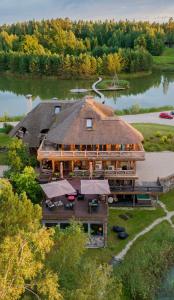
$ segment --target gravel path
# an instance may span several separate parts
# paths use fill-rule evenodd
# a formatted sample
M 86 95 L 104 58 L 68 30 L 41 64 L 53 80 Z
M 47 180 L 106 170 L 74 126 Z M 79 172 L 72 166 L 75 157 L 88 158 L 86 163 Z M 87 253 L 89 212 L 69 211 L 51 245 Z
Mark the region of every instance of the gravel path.
M 159 118 L 159 113 L 161 112 L 156 112 L 152 113 L 141 114 L 133 115 L 125 115 L 121 116 L 121 118 L 129 123 L 151 123 L 155 124 L 170 125 L 174 126 L 174 119 L 163 119 Z M 168 112 L 169 114 L 169 111 Z
M 130 241 L 128 243 L 125 247 L 119 254 L 114 257 L 115 262 L 123 260 L 125 256 L 129 250 L 138 238 L 144 235 L 150 231 L 155 227 L 164 221 L 168 221 L 170 225 L 174 228 L 174 224 L 173 224 L 171 219 L 174 215 L 174 211 L 169 212 L 166 207 L 165 204 L 160 201 L 158 201 L 159 204 L 166 214 L 166 216 L 162 217 L 157 219 L 143 230 L 140 232 Z

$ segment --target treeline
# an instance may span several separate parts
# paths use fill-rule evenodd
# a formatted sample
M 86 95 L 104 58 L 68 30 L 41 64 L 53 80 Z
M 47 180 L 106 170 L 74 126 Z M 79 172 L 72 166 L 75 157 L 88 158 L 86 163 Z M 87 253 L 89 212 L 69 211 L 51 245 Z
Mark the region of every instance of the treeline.
M 31 72 L 30 61 L 35 60 L 42 60 L 45 66 L 45 60 L 52 61 L 58 61 L 61 70 L 63 70 L 62 64 L 66 65 L 72 64 L 75 70 L 78 63 L 82 70 L 77 69 L 78 73 L 84 73 L 83 68 L 91 65 L 90 70 L 84 72 L 91 74 L 99 74 L 106 71 L 105 61 L 114 59 L 110 55 L 119 56 L 119 63 L 114 67 L 117 72 L 121 70 L 131 72 L 149 69 L 151 68 L 151 62 L 150 55 L 160 55 L 164 49 L 165 45 L 170 46 L 174 44 L 174 22 L 171 18 L 168 23 L 159 24 L 159 23 L 120 21 L 121 22 L 109 21 L 98 21 L 94 22 L 90 21 L 81 21 L 75 22 L 68 19 L 57 19 L 37 21 L 32 21 L 0 26 L 0 51 L 2 57 L 8 53 L 7 58 L 12 57 L 15 59 L 18 57 L 24 65 L 24 69 L 21 68 L 22 73 L 26 72 L 24 60 L 29 62 L 28 72 Z M 83 58 L 85 60 L 84 65 L 80 62 Z M 77 73 L 73 69 L 72 74 Z M 111 72 L 109 67 L 107 73 Z M 150 54 L 147 59 L 147 52 Z M 16 57 L 14 53 L 19 53 Z M 55 72 L 54 70 L 51 74 L 52 76 Z
M 52 76 L 56 76 L 65 78 L 76 77 L 86 77 L 97 74 L 99 75 L 104 74 L 113 75 L 115 71 L 118 72 L 123 71 L 130 72 L 147 71 L 151 68 L 152 64 L 152 58 L 150 54 L 145 50 L 137 49 L 136 50 L 130 49 L 120 49 L 118 53 L 110 54 L 106 55 L 106 54 L 101 57 L 95 57 L 88 54 L 81 54 L 77 56 L 66 54 L 67 55 L 51 54 L 26 54 L 22 52 L 0 52 L 0 72 L 9 71 L 13 73 L 41 75 Z

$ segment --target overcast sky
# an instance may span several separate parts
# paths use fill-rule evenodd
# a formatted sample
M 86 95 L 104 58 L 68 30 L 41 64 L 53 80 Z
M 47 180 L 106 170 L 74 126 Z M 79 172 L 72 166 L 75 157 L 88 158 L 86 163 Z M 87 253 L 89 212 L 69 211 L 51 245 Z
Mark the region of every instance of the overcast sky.
M 129 19 L 157 21 L 166 21 L 169 17 L 174 16 L 174 0 L 0 0 L 0 23 L 12 23 L 18 21 L 22 21 L 32 19 L 43 19 L 61 17 L 68 17 L 74 20 L 77 19 L 114 19 L 118 20 L 123 19 Z

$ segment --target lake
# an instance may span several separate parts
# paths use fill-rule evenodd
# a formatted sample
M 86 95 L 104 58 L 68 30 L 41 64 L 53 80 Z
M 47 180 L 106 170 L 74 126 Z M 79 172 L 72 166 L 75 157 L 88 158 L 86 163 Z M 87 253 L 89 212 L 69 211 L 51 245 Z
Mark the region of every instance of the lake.
M 59 100 L 68 99 L 80 99 L 84 97 L 84 94 L 75 94 L 70 92 L 71 89 L 76 88 L 81 88 L 90 89 L 92 84 L 95 81 L 87 80 L 70 80 L 50 79 L 52 78 L 44 79 L 40 78 L 36 79 L 22 79 L 10 76 L 0 76 L 0 113 L 1 117 L 5 113 L 11 116 L 24 114 L 31 110 L 31 108 L 37 105 L 40 101 L 49 100 L 55 97 Z M 153 74 L 139 78 L 134 78 L 130 79 L 130 89 L 120 92 L 104 92 L 105 99 L 105 103 L 110 105 L 115 109 L 122 109 L 131 107 L 134 103 L 139 103 L 140 106 L 145 108 L 162 106 L 167 105 L 174 105 L 174 73 L 164 72 L 166 73 L 155 72 Z M 26 100 L 25 95 L 28 94 L 33 94 L 33 99 L 32 103 Z M 101 100 L 91 92 L 94 96 L 96 100 Z

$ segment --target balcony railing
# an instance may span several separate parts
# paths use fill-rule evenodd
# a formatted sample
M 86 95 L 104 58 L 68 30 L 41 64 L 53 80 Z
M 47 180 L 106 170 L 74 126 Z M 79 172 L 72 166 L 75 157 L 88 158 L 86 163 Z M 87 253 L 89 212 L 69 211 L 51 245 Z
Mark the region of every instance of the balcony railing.
M 102 177 L 106 178 L 117 177 L 136 176 L 136 171 L 134 170 L 93 170 L 92 176 L 93 178 L 102 176 Z M 74 170 L 74 176 L 77 177 L 88 177 L 90 174 L 89 170 Z
M 127 159 L 144 160 L 145 158 L 145 154 L 144 150 L 136 151 L 65 151 L 61 150 L 61 151 L 50 150 L 48 151 L 39 149 L 38 152 L 38 159 L 51 159 L 49 160 L 55 159 L 60 160 L 67 159 L 65 160 L 82 159 L 96 159 L 100 160 L 107 159 L 115 160 L 116 159 Z

